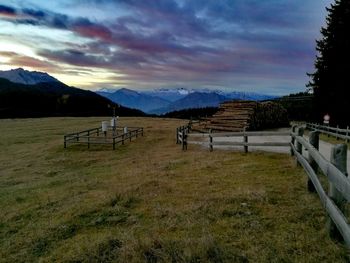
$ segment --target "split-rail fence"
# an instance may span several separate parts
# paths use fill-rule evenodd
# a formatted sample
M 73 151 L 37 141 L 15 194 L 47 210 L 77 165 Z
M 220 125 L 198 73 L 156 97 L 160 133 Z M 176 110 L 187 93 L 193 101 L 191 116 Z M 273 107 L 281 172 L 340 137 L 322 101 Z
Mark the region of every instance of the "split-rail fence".
M 291 155 L 296 157 L 297 163 L 303 167 L 308 176 L 307 189 L 311 192 L 317 192 L 322 204 L 328 214 L 327 227 L 328 231 L 331 237 L 339 240 L 344 240 L 347 247 L 350 248 L 350 226 L 346 214 L 346 203 L 350 201 L 350 181 L 348 177 L 346 161 L 347 157 L 347 144 L 341 144 L 334 145 L 331 151 L 331 158 L 329 162 L 319 151 L 319 131 L 314 131 L 310 132 L 308 141 L 304 136 L 304 128 L 294 126 L 289 133 L 273 132 L 253 132 L 219 133 L 191 133 L 191 129 L 190 124 L 177 128 L 176 142 L 182 145 L 182 150 L 187 150 L 187 144 L 200 144 L 208 147 L 212 151 L 214 146 L 220 145 L 233 146 L 242 146 L 245 152 L 248 152 L 248 146 L 289 146 Z M 272 142 L 248 143 L 249 136 L 281 136 L 284 135 L 290 136 L 290 143 L 280 142 Z M 235 137 L 239 136 L 243 138 L 242 142 L 215 142 L 212 138 L 219 137 L 225 137 Z M 318 177 L 323 175 L 327 178 L 328 190 L 325 190 Z M 196 141 L 192 138 L 204 138 L 204 141 Z
M 342 139 L 349 143 L 350 140 L 350 130 L 348 125 L 346 128 L 347 129 L 342 129 L 338 127 L 340 126 L 334 127 L 328 126 L 312 123 L 307 123 L 306 126 L 306 128 L 311 130 L 318 131 L 321 133 L 327 134 L 328 136 L 332 136 L 336 138 L 337 139 Z

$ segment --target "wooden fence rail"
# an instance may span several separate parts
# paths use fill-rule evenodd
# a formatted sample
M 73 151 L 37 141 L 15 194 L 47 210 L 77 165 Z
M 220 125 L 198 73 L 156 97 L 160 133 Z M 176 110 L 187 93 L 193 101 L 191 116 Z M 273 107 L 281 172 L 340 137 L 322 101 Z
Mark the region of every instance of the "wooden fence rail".
M 122 128 L 114 128 L 109 127 L 108 131 L 105 133 L 103 132 L 101 127 L 95 128 L 74 133 L 64 135 L 64 148 L 67 148 L 68 144 L 87 144 L 89 149 L 91 144 L 112 145 L 113 151 L 118 143 L 124 144 L 126 140 L 130 141 L 135 137 L 137 138 L 139 135 L 144 136 L 144 131 L 142 127 L 127 127 L 127 131 Z
M 314 131 L 309 134 L 309 142 L 303 137 L 304 129 L 300 127 L 293 126 L 291 132 L 256 132 L 212 133 L 190 133 L 190 128 L 187 126 L 182 126 L 177 129 L 177 142 L 183 145 L 183 150 L 187 150 L 187 144 L 196 144 L 207 145 L 212 152 L 214 146 L 218 145 L 233 146 L 242 146 L 245 152 L 248 152 L 248 146 L 290 146 L 291 150 L 291 154 L 295 156 L 298 162 L 304 169 L 308 176 L 308 182 L 307 187 L 310 192 L 317 192 L 324 207 L 329 217 L 327 221 L 327 226 L 330 236 L 339 240 L 344 240 L 347 247 L 350 248 L 350 226 L 347 217 L 343 214 L 347 214 L 345 204 L 350 201 L 350 181 L 347 176 L 347 169 L 346 165 L 347 153 L 347 144 L 338 144 L 333 147 L 331 153 L 331 161 L 326 160 L 324 156 L 318 151 L 319 143 L 319 131 Z M 249 136 L 290 136 L 292 142 L 259 142 L 261 143 L 248 142 Z M 242 142 L 215 142 L 214 139 L 218 137 L 242 137 Z M 318 177 L 318 170 L 327 177 L 329 185 L 329 190 L 325 191 Z M 308 153 L 306 158 L 303 154 L 303 149 Z
M 350 140 L 350 130 L 348 125 L 346 129 L 342 129 L 338 127 L 334 127 L 326 126 L 318 124 L 312 123 L 307 123 L 306 126 L 307 129 L 318 131 L 322 133 L 329 135 L 327 136 L 332 136 L 336 138 L 337 139 L 342 139 L 349 143 Z
M 207 145 L 211 152 L 215 146 L 228 146 L 226 147 L 242 146 L 244 151 L 244 152 L 248 152 L 248 147 L 254 146 L 258 146 L 262 147 L 267 146 L 273 147 L 275 146 L 279 147 L 284 146 L 290 146 L 290 142 L 249 142 L 249 137 L 252 136 L 262 136 L 266 137 L 271 136 L 290 136 L 290 132 L 237 132 L 215 133 L 189 133 L 190 129 L 186 126 L 182 126 L 177 129 L 177 143 L 182 143 L 183 147 L 183 150 L 186 150 L 188 144 L 194 144 Z M 234 141 L 215 141 L 215 138 L 222 138 L 225 137 L 242 137 L 242 142 Z
M 346 166 L 346 158 L 347 148 L 345 144 L 335 145 L 332 149 L 330 162 L 323 157 L 317 149 L 318 145 L 318 132 L 313 132 L 309 137 L 309 143 L 303 136 L 303 130 L 298 128 L 296 132 L 291 133 L 292 138 L 291 149 L 293 154 L 304 169 L 318 194 L 322 203 L 326 210 L 329 216 L 327 226 L 330 236 L 339 239 L 343 239 L 348 247 L 350 247 L 350 228 L 348 220 L 344 215 L 345 208 L 344 203 L 350 201 L 350 183 L 347 177 Z M 323 188 L 317 175 L 317 171 L 318 167 L 327 178 L 329 182 L 329 189 L 328 194 Z M 302 151 L 304 147 L 308 153 L 308 158 L 304 157 Z M 308 182 L 308 189 L 312 191 L 310 188 L 310 184 Z

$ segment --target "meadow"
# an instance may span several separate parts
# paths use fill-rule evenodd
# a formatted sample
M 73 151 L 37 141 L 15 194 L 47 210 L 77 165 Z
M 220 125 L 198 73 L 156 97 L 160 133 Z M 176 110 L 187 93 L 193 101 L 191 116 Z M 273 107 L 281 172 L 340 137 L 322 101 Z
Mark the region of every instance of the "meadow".
M 98 127 L 104 118 L 43 118 L 39 119 L 0 119 L 0 262 L 256 262 L 349 262 L 346 247 L 329 238 L 325 228 L 326 216 L 317 195 L 309 193 L 306 188 L 307 178 L 302 168 L 296 166 L 295 159 L 285 154 L 256 152 L 248 153 L 216 150 L 212 152 L 191 145 L 185 153 L 175 142 L 175 128 L 186 123 L 182 120 L 154 118 L 120 118 L 120 126 L 144 126 L 145 135 L 112 150 L 111 146 L 92 145 L 89 150 L 86 145 L 74 145 L 63 149 L 63 134 Z

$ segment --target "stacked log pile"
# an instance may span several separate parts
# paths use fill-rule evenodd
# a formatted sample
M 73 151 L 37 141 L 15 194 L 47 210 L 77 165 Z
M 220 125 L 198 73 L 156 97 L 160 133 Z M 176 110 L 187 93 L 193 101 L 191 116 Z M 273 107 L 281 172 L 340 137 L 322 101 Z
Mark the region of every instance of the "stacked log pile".
M 210 130 L 214 132 L 226 131 L 229 132 L 237 132 L 245 130 L 260 130 L 270 128 L 275 128 L 289 125 L 288 124 L 287 112 L 281 105 L 273 102 L 265 102 L 261 103 L 253 101 L 229 101 L 221 104 L 217 113 L 215 113 L 212 117 L 204 119 L 200 123 L 193 126 L 191 129 L 206 132 Z

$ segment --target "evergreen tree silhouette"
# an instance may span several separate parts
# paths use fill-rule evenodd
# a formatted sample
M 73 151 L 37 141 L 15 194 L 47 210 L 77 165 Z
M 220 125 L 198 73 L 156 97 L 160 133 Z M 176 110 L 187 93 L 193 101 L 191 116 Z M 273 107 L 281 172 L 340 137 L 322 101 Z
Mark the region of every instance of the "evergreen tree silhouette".
M 322 121 L 324 115 L 327 113 L 331 116 L 331 125 L 350 125 L 350 35 L 350 0 L 337 0 L 327 9 L 328 15 L 326 19 L 326 27 L 321 29 L 322 39 L 316 41 L 316 49 L 318 52 L 315 62 L 315 72 L 309 75 L 311 79 L 307 86 L 313 89 L 315 101 L 315 117 L 318 121 Z

